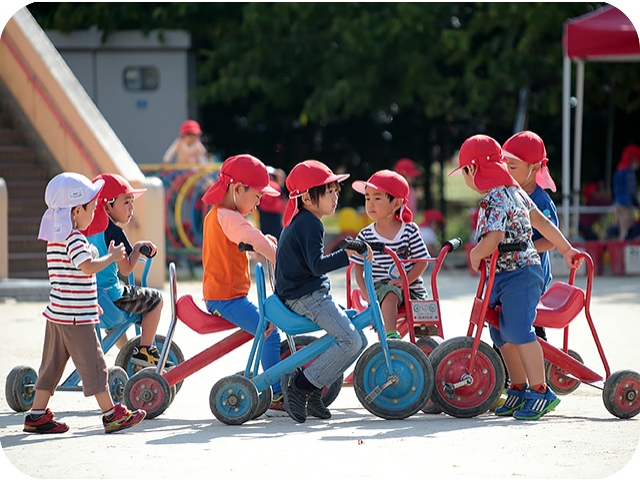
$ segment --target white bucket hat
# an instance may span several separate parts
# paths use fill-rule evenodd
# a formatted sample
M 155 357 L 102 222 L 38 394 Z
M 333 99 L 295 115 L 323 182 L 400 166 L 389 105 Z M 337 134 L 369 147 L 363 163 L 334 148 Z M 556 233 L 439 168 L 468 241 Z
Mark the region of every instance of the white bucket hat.
M 71 210 L 75 207 L 89 203 L 97 196 L 104 185 L 104 180 L 100 179 L 94 183 L 82 174 L 66 172 L 58 175 L 51 180 L 45 189 L 45 201 L 48 207 L 42 218 L 38 238 L 40 240 L 57 242 L 64 241 L 72 231 Z

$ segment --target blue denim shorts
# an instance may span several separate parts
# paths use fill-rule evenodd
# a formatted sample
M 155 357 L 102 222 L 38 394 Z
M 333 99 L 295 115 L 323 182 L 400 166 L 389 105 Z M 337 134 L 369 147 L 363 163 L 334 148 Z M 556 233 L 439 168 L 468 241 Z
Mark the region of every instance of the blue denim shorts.
M 497 347 L 502 347 L 505 343 L 516 344 L 524 344 L 536 341 L 536 334 L 533 326 L 536 316 L 536 308 L 540 300 L 544 284 L 544 279 L 542 267 L 538 264 L 528 266 L 512 271 L 497 273 L 489 303 L 491 307 L 501 305 L 499 317 L 499 330 L 490 326 L 490 336 Z

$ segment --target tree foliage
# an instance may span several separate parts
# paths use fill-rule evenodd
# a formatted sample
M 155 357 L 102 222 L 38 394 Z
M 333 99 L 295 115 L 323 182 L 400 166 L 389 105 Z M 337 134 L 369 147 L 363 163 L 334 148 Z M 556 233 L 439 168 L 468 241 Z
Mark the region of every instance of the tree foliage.
M 204 129 L 213 132 L 214 140 L 210 146 L 225 155 L 249 150 L 266 162 L 287 168 L 306 158 L 319 158 L 334 168 L 342 166 L 362 178 L 381 168 L 390 167 L 397 158 L 407 156 L 420 163 L 428 174 L 430 163 L 450 156 L 468 135 L 484 131 L 502 142 L 511 134 L 521 92 L 527 92 L 527 126 L 544 137 L 551 157 L 559 160 L 562 86 L 562 23 L 599 7 L 603 3 L 273 3 L 253 2 L 249 3 L 34 3 L 28 7 L 43 27 L 67 31 L 97 26 L 106 36 L 118 29 L 140 29 L 146 32 L 157 29 L 184 29 L 190 32 L 197 55 L 197 99 Z M 587 87 L 591 115 L 586 119 L 585 130 L 606 128 L 606 111 L 612 98 L 619 114 L 628 118 L 638 114 L 640 83 L 639 69 L 621 65 L 596 65 L 587 69 Z M 585 169 L 585 175 L 601 175 L 605 134 L 584 151 L 594 170 Z M 617 149 L 632 139 L 632 132 L 619 128 Z M 555 160 L 549 166 L 558 173 L 561 163 Z M 426 176 L 427 187 L 434 182 Z M 425 207 L 432 202 L 427 194 Z

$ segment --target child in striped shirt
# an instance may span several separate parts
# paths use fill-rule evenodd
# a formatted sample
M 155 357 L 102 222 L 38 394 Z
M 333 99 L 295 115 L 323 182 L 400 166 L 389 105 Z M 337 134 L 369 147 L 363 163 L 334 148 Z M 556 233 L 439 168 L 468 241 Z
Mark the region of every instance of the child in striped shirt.
M 97 196 L 104 184 L 103 179 L 93 183 L 82 175 L 74 173 L 62 173 L 53 178 L 45 190 L 45 200 L 48 208 L 42 218 L 38 239 L 47 241 L 47 263 L 51 285 L 50 301 L 43 314 L 47 320 L 42 358 L 31 411 L 25 418 L 23 431 L 33 433 L 65 433 L 69 428 L 67 424 L 56 421 L 47 405 L 59 382 L 70 356 L 81 378 L 84 396 L 95 396 L 103 414 L 102 419 L 106 434 L 134 426 L 144 419 L 147 413 L 143 410 L 130 411 L 120 403 L 114 405 L 109 391 L 107 367 L 100 342 L 97 337 L 95 326 L 99 321 L 99 309 L 97 298 L 96 273 L 111 263 L 123 259 L 126 253 L 123 244 L 116 246 L 111 241 L 107 255 L 95 259 L 92 248 L 80 231 L 86 229 L 92 221 Z
M 420 232 L 418 225 L 412 222 L 413 214 L 407 206 L 409 191 L 409 185 L 405 178 L 395 172 L 388 170 L 382 170 L 372 175 L 367 182 L 361 181 L 354 181 L 351 188 L 365 196 L 365 206 L 367 214 L 374 222 L 360 231 L 356 238 L 365 242 L 383 243 L 397 254 L 400 259 L 424 260 L 430 256 Z M 397 330 L 398 309 L 404 302 L 401 278 L 390 255 L 383 252 L 374 252 L 372 273 L 377 297 L 381 307 L 387 338 L 400 339 L 401 337 Z M 428 296 L 421 277 L 427 266 L 427 261 L 402 263 L 409 282 L 411 299 L 424 299 Z M 353 255 L 350 260 L 355 264 L 356 281 L 367 301 L 367 291 L 364 279 L 363 259 Z

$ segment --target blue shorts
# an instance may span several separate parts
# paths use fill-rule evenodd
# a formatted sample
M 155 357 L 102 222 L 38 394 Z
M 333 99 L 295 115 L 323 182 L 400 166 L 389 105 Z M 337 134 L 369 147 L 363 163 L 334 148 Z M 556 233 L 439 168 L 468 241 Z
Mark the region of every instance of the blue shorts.
M 512 271 L 497 273 L 489 303 L 491 307 L 501 305 L 499 317 L 499 330 L 490 326 L 490 334 L 495 346 L 502 347 L 505 343 L 516 344 L 524 344 L 537 341 L 533 324 L 536 317 L 536 308 L 540 300 L 544 284 L 544 277 L 541 265 L 531 265 Z

